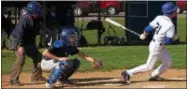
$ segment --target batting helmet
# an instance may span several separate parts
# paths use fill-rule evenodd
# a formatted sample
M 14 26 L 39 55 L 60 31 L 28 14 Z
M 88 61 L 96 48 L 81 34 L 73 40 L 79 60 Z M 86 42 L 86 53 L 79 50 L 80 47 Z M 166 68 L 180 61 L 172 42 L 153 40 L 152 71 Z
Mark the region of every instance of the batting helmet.
M 171 2 L 169 2 L 165 3 L 162 7 L 162 10 L 163 14 L 167 14 L 166 15 L 170 14 L 177 9 L 177 6 L 175 5 Z
M 71 27 L 65 27 L 61 28 L 61 30 L 62 31 L 60 35 L 61 39 L 66 43 L 70 45 L 76 45 L 77 39 L 76 33 L 75 32 L 75 28 Z
M 26 7 L 29 13 L 39 15 L 37 16 L 41 16 L 41 8 L 39 3 L 35 1 L 31 1 L 33 2 L 29 2 Z

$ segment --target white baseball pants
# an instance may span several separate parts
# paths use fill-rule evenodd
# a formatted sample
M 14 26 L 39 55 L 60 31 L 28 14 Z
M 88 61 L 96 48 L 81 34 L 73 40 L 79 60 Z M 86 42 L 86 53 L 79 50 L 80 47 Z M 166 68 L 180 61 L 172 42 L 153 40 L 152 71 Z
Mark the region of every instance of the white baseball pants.
M 42 59 L 41 63 L 41 67 L 43 71 L 48 71 L 49 72 L 54 68 L 59 68 L 59 62 L 57 60 L 53 59 L 50 60 Z
M 151 41 L 149 45 L 149 54 L 147 62 L 144 64 L 129 70 L 127 70 L 127 74 L 128 72 L 130 76 L 131 76 L 136 73 L 144 72 L 149 71 L 153 69 L 154 65 L 158 59 L 159 58 L 160 58 L 162 63 L 158 68 L 154 70 L 151 74 L 152 77 L 158 76 L 162 74 L 164 72 L 171 66 L 172 62 L 171 58 L 167 50 L 164 45 L 163 43 L 161 46 L 161 43 L 156 41 Z

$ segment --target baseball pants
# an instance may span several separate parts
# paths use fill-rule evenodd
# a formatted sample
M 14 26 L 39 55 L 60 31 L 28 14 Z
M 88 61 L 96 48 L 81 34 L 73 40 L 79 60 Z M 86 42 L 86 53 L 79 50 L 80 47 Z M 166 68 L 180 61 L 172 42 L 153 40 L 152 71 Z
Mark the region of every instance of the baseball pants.
M 48 82 L 51 84 L 55 83 L 58 79 L 62 81 L 66 81 L 79 67 L 80 65 L 80 61 L 77 59 L 72 59 L 64 61 L 57 61 L 53 59 L 51 60 L 42 59 L 41 66 L 42 70 L 47 71 L 51 71 L 51 76 L 50 74 Z
M 17 58 L 14 63 L 12 67 L 12 69 L 10 75 L 10 81 L 19 81 L 19 76 L 25 63 L 25 57 L 26 55 L 32 59 L 33 60 L 32 73 L 31 80 L 36 80 L 42 77 L 42 71 L 40 66 L 39 65 L 40 61 L 41 63 L 41 53 L 40 53 L 35 45 L 27 45 L 29 46 L 24 46 L 24 51 L 23 55 L 18 55 L 18 53 L 19 52 L 15 51 L 16 57 Z
M 151 41 L 149 45 L 149 54 L 147 62 L 144 64 L 129 70 L 127 70 L 127 74 L 128 72 L 130 76 L 131 76 L 136 73 L 149 71 L 152 70 L 155 64 L 158 61 L 159 57 L 162 63 L 158 68 L 154 70 L 151 74 L 152 77 L 158 76 L 165 72 L 168 68 L 170 68 L 172 64 L 172 60 L 170 59 L 172 59 L 164 45 L 165 44 L 159 43 L 161 42 Z

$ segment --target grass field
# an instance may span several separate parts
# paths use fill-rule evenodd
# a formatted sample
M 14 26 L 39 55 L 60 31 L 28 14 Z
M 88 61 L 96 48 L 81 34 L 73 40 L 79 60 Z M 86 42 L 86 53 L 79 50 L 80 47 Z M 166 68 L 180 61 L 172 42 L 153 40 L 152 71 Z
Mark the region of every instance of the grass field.
M 148 46 L 108 46 L 104 47 L 92 47 L 82 48 L 81 51 L 82 51 L 89 55 L 102 60 L 104 64 L 104 68 L 100 70 L 102 71 L 109 71 L 114 69 L 118 69 L 131 68 L 139 65 L 146 62 L 148 54 Z M 168 49 L 173 59 L 173 63 L 172 68 L 180 68 L 185 69 L 186 67 L 186 44 L 180 44 L 178 45 L 168 45 L 166 46 Z M 1 54 L 2 74 L 7 74 L 9 73 L 13 63 L 16 59 L 14 53 L 11 51 L 6 50 L 2 50 Z M 186 42 L 186 17 L 179 17 L 178 20 L 178 35 L 181 39 L 182 42 Z M 86 38 L 87 39 L 89 43 L 93 44 L 96 43 L 97 40 L 95 39 L 96 35 L 96 32 L 95 32 L 91 30 L 85 32 Z M 92 71 L 93 69 L 91 67 L 90 63 L 87 62 L 83 60 L 80 61 L 82 61 L 81 64 L 79 71 Z M 27 72 L 31 72 L 32 59 L 31 61 L 31 59 L 27 57 L 25 65 L 23 71 Z M 121 30 L 118 30 L 116 29 L 118 35 L 123 36 L 124 34 L 125 33 Z M 117 19 L 122 23 L 124 23 L 123 20 Z M 104 34 L 107 35 L 106 31 Z M 103 25 L 107 26 L 107 24 L 105 24 Z M 41 50 L 40 50 L 41 52 L 43 51 Z M 77 57 L 75 56 L 74 56 L 72 57 Z
M 80 50 L 84 52 L 87 54 L 103 61 L 105 67 L 101 70 L 103 71 L 116 69 L 131 68 L 139 65 L 146 62 L 148 54 L 148 47 L 146 46 L 119 46 L 117 47 L 93 47 L 83 48 Z M 168 45 L 167 47 L 173 59 L 173 63 L 172 68 L 182 68 L 182 69 L 186 68 L 186 45 Z M 9 51 L 3 51 L 2 54 L 2 73 L 5 74 L 9 73 L 10 70 L 15 59 L 15 56 L 13 52 Z M 84 60 L 80 60 L 82 61 L 81 64 L 79 71 L 92 71 L 93 69 L 91 67 L 90 63 Z M 26 63 L 23 71 L 27 71 L 25 72 L 31 71 L 31 65 L 32 60 L 30 58 L 26 58 Z M 72 57 L 77 57 L 75 56 L 74 56 Z

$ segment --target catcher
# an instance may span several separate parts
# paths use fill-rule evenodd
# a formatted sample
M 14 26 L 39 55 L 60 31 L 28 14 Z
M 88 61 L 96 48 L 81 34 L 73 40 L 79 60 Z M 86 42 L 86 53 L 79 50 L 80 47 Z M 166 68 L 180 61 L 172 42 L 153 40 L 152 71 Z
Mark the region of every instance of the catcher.
M 51 71 L 51 73 L 48 80 L 47 81 L 45 85 L 49 88 L 53 88 L 56 86 L 54 85 L 57 81 L 58 85 L 59 83 L 63 84 L 68 83 L 68 84 L 72 84 L 68 79 L 79 67 L 80 66 L 80 62 L 79 59 L 75 58 L 73 59 L 69 59 L 68 56 L 71 55 L 77 54 L 81 57 L 92 63 L 93 68 L 98 69 L 103 67 L 102 61 L 94 59 L 95 58 L 90 57 L 87 55 L 79 51 L 76 46 L 75 46 L 77 38 L 74 31 L 74 28 L 70 27 L 64 27 L 60 29 L 62 30 L 62 31 L 60 35 L 60 40 L 56 40 L 53 45 L 52 45 L 48 48 L 44 50 L 43 54 L 43 58 L 41 64 L 41 66 L 42 70 L 47 71 Z

